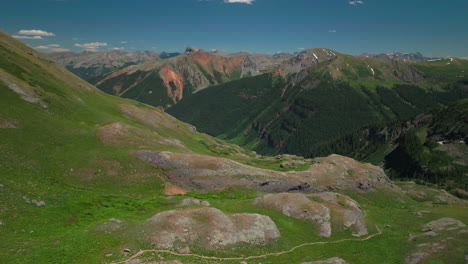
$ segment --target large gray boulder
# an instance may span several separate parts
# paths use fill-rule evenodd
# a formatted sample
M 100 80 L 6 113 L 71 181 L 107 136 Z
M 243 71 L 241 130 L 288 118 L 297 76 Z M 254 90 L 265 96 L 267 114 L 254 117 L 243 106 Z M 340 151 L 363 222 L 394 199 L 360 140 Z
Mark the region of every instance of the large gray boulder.
M 269 241 L 280 237 L 280 233 L 274 222 L 267 216 L 256 214 L 226 214 L 218 209 L 209 207 L 204 207 L 200 208 L 190 208 L 166 211 L 159 213 L 145 222 L 142 226 L 141 237 L 145 241 L 153 243 L 157 248 L 164 249 L 177 249 L 184 248 L 196 242 L 198 246 L 213 249 L 231 245 L 238 243 L 247 243 L 261 245 L 268 243 Z

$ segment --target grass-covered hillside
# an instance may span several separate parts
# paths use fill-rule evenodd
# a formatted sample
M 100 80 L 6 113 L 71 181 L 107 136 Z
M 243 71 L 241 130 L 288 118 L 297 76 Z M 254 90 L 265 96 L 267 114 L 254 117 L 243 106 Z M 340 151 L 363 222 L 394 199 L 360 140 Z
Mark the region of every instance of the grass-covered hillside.
M 401 263 L 419 258 L 420 263 L 465 263 L 467 230 L 466 202 L 441 191 L 412 183 L 392 183 L 381 168 L 336 155 L 314 160 L 288 155 L 264 157 L 198 132 L 192 127 L 151 106 L 106 94 L 83 81 L 40 53 L 0 31 L 0 263 L 261 263 L 301 263 L 339 257 L 350 263 Z M 273 190 L 286 190 L 294 193 L 275 195 Z M 436 230 L 435 236 L 427 228 Z

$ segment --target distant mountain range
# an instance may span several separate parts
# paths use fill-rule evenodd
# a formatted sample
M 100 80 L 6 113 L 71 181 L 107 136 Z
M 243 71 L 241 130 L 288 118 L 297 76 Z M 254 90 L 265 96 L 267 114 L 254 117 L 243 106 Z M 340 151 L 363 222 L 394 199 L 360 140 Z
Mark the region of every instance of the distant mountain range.
M 293 56 L 284 54 L 278 55 L 251 54 L 245 53 L 226 54 L 218 51 L 209 52 L 193 47 L 188 47 L 185 52 L 174 57 L 163 59 L 159 58 L 145 61 L 132 65 L 120 68 L 107 74 L 90 79 L 88 80 L 100 89 L 108 93 L 141 101 L 156 106 L 167 108 L 177 103 L 187 96 L 211 86 L 250 76 L 254 76 L 275 70 L 280 64 Z
M 285 153 L 311 157 L 328 153 L 341 153 L 353 148 L 354 144 L 352 140 L 335 144 L 341 137 L 368 126 L 410 119 L 417 115 L 468 97 L 468 76 L 464 76 L 468 69 L 468 61 L 455 58 L 416 62 L 394 60 L 387 57 L 377 58 L 349 55 L 326 49 L 319 48 L 303 51 L 284 61 L 272 72 L 210 87 L 186 98 L 166 111 L 180 119 L 195 125 L 201 131 L 230 140 L 264 154 Z
M 70 52 L 62 52 L 47 54 L 51 57 L 71 71 L 83 79 L 88 80 L 97 76 L 103 75 L 117 69 L 147 61 L 151 61 L 170 58 L 179 55 L 179 53 L 157 53 L 149 51 L 136 51 L 130 52 L 118 50 L 99 52 L 85 51 L 80 53 Z
M 360 56 L 366 57 L 377 58 L 387 58 L 395 60 L 404 61 L 424 61 L 436 59 L 440 59 L 438 58 L 429 58 L 424 56 L 420 53 L 419 52 L 411 53 L 407 53 L 396 52 L 392 53 L 387 53 L 373 54 L 365 53 Z

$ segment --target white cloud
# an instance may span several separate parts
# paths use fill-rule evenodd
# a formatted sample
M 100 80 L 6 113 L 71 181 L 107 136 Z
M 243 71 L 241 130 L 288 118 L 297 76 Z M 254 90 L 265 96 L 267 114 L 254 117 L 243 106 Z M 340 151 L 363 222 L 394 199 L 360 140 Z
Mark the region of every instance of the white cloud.
M 338 30 L 332 29 L 327 32 L 332 33 L 336 33 L 337 31 Z
M 76 41 L 77 40 L 81 40 L 78 38 L 73 38 L 71 39 Z
M 48 32 L 41 30 L 20 30 L 18 33 L 18 34 L 23 35 L 43 36 L 55 36 L 55 34 L 50 32 Z
M 122 41 L 119 43 L 123 44 L 127 44 L 129 42 L 125 41 Z
M 242 3 L 247 4 L 251 4 L 256 0 L 224 0 L 225 3 Z
M 74 46 L 83 48 L 88 51 L 98 51 L 96 50 L 100 47 L 104 47 L 109 45 L 108 44 L 103 42 L 92 42 L 94 43 L 78 44 L 78 43 L 74 45 Z
M 46 46 L 50 47 L 60 47 L 60 45 L 58 44 L 50 44 Z
M 34 49 L 40 49 L 38 50 L 45 49 L 49 49 L 49 47 L 47 46 L 36 46 L 38 47 L 34 47 Z
M 71 50 L 64 48 L 51 48 L 50 51 L 53 52 L 68 52 Z
M 14 38 L 19 39 L 44 39 L 40 36 L 25 36 L 13 35 Z
M 123 50 L 126 48 L 122 47 L 115 47 L 110 50 Z
M 296 49 L 300 50 L 305 50 L 305 48 L 301 47 Z
M 348 3 L 351 5 L 355 6 L 361 4 L 361 5 L 364 4 L 364 1 L 358 0 L 354 0 L 356 1 L 349 1 Z

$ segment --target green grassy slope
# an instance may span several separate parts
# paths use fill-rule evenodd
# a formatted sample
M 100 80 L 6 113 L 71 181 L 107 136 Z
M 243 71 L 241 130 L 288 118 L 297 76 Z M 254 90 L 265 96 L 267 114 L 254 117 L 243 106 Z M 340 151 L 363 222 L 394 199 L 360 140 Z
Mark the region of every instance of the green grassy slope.
M 156 109 L 137 102 L 108 95 L 91 86 L 29 47 L 0 32 L 0 201 L 0 229 L 2 233 L 0 263 L 99 263 L 105 258 L 103 252 L 123 243 L 121 239 L 88 232 L 94 226 L 112 217 L 128 217 L 129 221 L 140 221 L 154 215 L 155 209 L 160 210 L 167 204 L 162 195 L 166 180 L 159 171 L 129 155 L 129 151 L 140 148 L 181 152 L 187 151 L 176 146 L 159 143 L 161 139 L 176 139 L 195 152 L 238 159 L 242 162 L 247 160 L 233 155 L 241 153 L 250 154 L 241 149 L 200 133 L 193 133 L 185 123 L 180 122 Z M 100 136 L 100 129 L 108 124 L 122 123 L 134 131 L 115 144 L 104 143 Z M 157 128 L 151 127 L 133 118 L 127 118 L 122 111 L 122 105 L 153 112 L 158 121 Z M 10 89 L 12 85 L 20 88 L 42 102 L 46 107 L 26 101 Z M 46 205 L 39 207 L 30 201 L 44 201 Z M 279 164 L 270 164 L 271 168 L 279 168 Z

